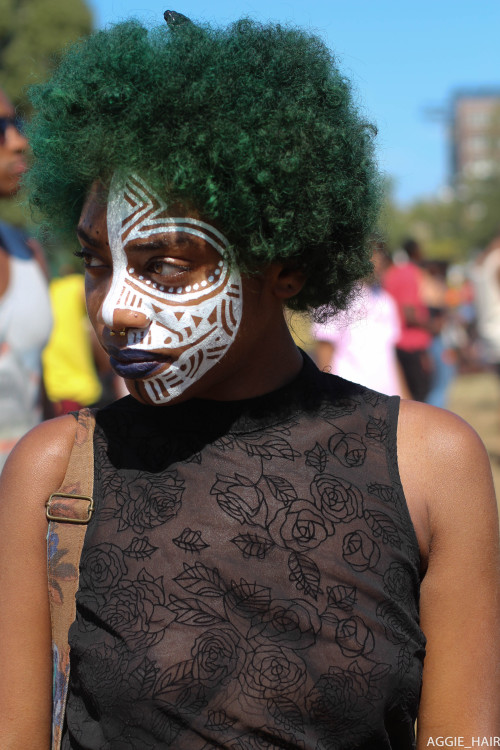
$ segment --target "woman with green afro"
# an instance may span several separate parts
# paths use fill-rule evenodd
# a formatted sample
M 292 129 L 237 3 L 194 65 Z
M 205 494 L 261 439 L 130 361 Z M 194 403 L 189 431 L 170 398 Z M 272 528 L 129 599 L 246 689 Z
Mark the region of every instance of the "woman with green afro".
M 65 416 L 34 428 L 13 450 L 0 481 L 0 587 L 0 747 L 9 749 L 120 750 L 167 748 L 182 750 L 288 748 L 292 750 L 402 750 L 437 746 L 452 736 L 467 745 L 498 733 L 498 521 L 487 454 L 473 430 L 452 413 L 374 392 L 319 370 L 292 340 L 283 313 L 285 307 L 324 318 L 347 306 L 359 280 L 370 271 L 368 242 L 377 214 L 380 190 L 373 154 L 373 128 L 359 115 L 348 83 L 321 40 L 305 31 L 244 20 L 222 29 L 192 23 L 182 15 L 166 11 L 166 26 L 148 31 L 134 20 L 97 33 L 69 49 L 50 81 L 31 91 L 36 113 L 30 131 L 34 160 L 27 182 L 33 204 L 49 226 L 78 236 L 85 270 L 88 314 L 115 372 L 124 378 L 130 395 L 101 410 Z M 76 492 L 94 476 L 78 573 L 61 539 L 66 521 L 50 526 L 48 542 L 52 623 L 46 582 L 46 502 L 62 486 L 90 424 L 93 428 L 93 465 L 79 470 Z M 68 632 L 70 658 L 55 637 L 69 580 L 76 586 L 76 609 Z

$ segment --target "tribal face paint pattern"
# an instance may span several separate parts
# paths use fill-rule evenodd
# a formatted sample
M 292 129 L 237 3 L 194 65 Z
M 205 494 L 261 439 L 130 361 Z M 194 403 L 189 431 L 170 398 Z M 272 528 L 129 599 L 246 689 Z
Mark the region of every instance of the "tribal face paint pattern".
M 150 322 L 146 328 L 128 329 L 125 350 L 165 354 L 170 350 L 182 353 L 143 379 L 146 392 L 153 403 L 164 404 L 177 397 L 198 380 L 222 358 L 236 337 L 242 314 L 242 295 L 241 278 L 228 242 L 222 234 L 211 225 L 190 217 L 176 218 L 169 216 L 167 204 L 138 176 L 115 173 L 110 188 L 107 211 L 107 227 L 113 263 L 112 283 L 103 304 L 102 315 L 106 325 L 113 328 L 113 314 L 116 309 L 132 310 L 145 315 Z M 159 284 L 137 273 L 128 264 L 125 246 L 131 241 L 165 233 L 184 233 L 203 239 L 215 249 L 220 257 L 205 277 L 185 286 Z

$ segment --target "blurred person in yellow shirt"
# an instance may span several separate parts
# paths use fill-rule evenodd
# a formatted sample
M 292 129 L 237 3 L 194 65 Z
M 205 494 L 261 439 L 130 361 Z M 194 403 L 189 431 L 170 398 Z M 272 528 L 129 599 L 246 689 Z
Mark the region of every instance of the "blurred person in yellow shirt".
M 88 321 L 85 303 L 83 275 L 62 269 L 60 277 L 53 279 L 50 285 L 50 294 L 54 319 L 53 331 L 48 344 L 43 353 L 44 382 L 48 398 L 53 403 L 55 415 L 58 416 L 78 409 L 111 400 L 117 395 L 125 395 L 114 391 L 114 377 L 108 363 L 108 359 L 97 341 Z

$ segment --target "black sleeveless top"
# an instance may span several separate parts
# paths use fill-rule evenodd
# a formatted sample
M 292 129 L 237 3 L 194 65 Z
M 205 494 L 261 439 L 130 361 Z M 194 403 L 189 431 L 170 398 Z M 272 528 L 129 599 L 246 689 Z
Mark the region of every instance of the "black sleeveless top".
M 396 432 L 399 401 L 318 371 L 309 359 L 294 382 L 265 396 L 238 402 L 215 402 L 196 399 L 178 405 L 150 408 L 128 397 L 98 412 L 94 443 L 96 512 L 88 528 L 82 557 L 76 621 L 70 629 L 71 675 L 62 750 L 236 749 L 351 750 L 414 747 L 414 723 L 418 707 L 425 639 L 418 625 L 419 551 L 397 470 Z

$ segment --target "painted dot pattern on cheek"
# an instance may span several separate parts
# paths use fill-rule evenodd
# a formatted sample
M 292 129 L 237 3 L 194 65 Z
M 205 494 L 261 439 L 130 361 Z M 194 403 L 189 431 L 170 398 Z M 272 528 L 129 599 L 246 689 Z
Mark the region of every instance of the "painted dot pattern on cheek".
M 222 359 L 233 342 L 239 329 L 242 313 L 242 294 L 241 279 L 228 240 L 213 226 L 194 218 L 170 216 L 167 205 L 141 177 L 131 174 L 114 173 L 109 195 L 107 217 L 109 238 L 113 261 L 113 276 L 111 286 L 101 310 L 106 325 L 112 327 L 114 312 L 121 309 L 139 311 L 145 315 L 150 322 L 146 329 L 128 329 L 127 349 L 159 353 L 158 368 L 142 382 L 147 396 L 153 403 L 164 404 L 178 397 Z M 135 275 L 134 268 L 128 267 L 125 245 L 137 239 L 170 232 L 183 233 L 202 239 L 217 251 L 220 258 L 204 280 L 182 286 L 159 287 L 143 275 Z

